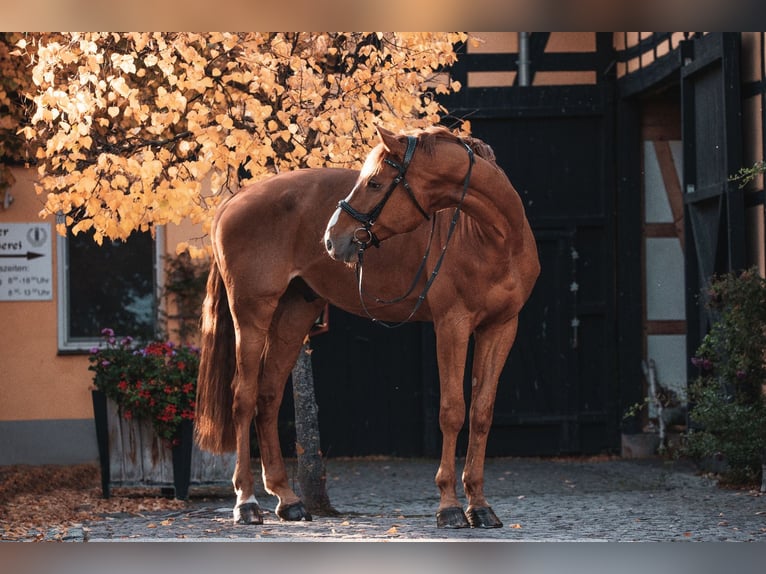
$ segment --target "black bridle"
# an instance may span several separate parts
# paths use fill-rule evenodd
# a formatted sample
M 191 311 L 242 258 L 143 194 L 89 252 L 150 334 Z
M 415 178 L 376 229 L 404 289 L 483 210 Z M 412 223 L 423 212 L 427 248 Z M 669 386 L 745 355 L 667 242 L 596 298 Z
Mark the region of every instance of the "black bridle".
M 417 138 L 413 136 L 407 136 L 407 146 L 403 160 L 401 164 L 388 158 L 384 158 L 384 162 L 398 170 L 398 174 L 392 181 L 381 200 L 367 213 L 363 213 L 356 210 L 346 201 L 342 200 L 338 203 L 338 207 L 347 213 L 353 218 L 361 223 L 363 227 L 358 228 L 354 231 L 353 240 L 363 248 L 371 245 L 378 247 L 380 242 L 371 228 L 379 216 L 383 208 L 397 187 L 401 183 L 410 198 L 425 220 L 430 220 L 429 216 L 417 200 L 405 177 L 416 148 Z
M 454 212 L 446 239 L 436 264 L 411 312 L 405 320 L 395 324 L 380 321 L 371 314 L 366 306 L 363 287 L 363 262 L 364 252 L 370 244 L 378 248 L 380 242 L 370 229 L 394 190 L 401 182 L 416 206 L 427 221 L 431 219 L 419 204 L 404 177 L 414 154 L 417 140 L 414 136 L 408 136 L 408 144 L 403 163 L 401 165 L 384 157 L 384 162 L 398 169 L 399 174 L 392 182 L 383 198 L 366 214 L 357 211 L 344 200 L 339 203 L 339 207 L 365 226 L 355 230 L 353 239 L 359 246 L 356 270 L 360 302 L 365 313 L 372 321 L 389 328 L 395 328 L 405 324 L 413 317 L 420 307 L 438 274 L 451 238 L 455 229 L 470 182 L 474 160 L 474 152 L 467 144 L 461 142 L 466 149 L 469 157 L 469 165 L 464 179 L 461 199 Z M 390 300 L 384 300 L 374 296 L 376 304 L 392 304 L 402 301 L 412 293 L 417 285 L 424 270 L 429 255 L 436 226 L 436 217 L 434 217 L 426 250 L 411 285 L 405 294 Z M 361 231 L 368 236 L 364 241 L 356 235 Z

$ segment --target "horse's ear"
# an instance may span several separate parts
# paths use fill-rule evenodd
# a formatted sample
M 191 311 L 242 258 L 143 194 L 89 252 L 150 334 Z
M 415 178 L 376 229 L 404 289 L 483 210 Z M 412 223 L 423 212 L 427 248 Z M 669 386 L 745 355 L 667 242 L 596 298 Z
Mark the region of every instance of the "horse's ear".
M 388 152 L 392 152 L 397 150 L 401 145 L 396 134 L 379 126 L 376 128 L 381 141 Z

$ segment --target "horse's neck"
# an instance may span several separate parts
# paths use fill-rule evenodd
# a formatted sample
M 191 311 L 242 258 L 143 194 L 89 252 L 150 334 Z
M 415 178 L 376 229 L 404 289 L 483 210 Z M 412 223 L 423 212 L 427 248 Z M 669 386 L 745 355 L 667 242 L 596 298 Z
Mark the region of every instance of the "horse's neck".
M 505 253 L 513 253 L 522 248 L 523 240 L 524 212 L 521 199 L 503 173 L 485 160 L 476 158 L 468 189 L 463 202 L 463 211 L 478 223 L 484 241 L 495 245 Z

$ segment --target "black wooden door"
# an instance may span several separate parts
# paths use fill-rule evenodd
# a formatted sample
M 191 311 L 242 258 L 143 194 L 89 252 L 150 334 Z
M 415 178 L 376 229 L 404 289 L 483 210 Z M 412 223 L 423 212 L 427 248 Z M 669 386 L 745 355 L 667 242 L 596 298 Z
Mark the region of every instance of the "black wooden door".
M 740 33 L 712 33 L 687 42 L 684 48 L 685 65 L 681 69 L 683 147 L 684 151 L 684 192 L 686 225 L 687 351 L 692 355 L 710 326 L 703 303 L 698 296 L 713 274 L 742 269 L 746 263 L 744 197 L 742 190 L 728 178 L 742 166 L 741 113 L 739 71 Z
M 488 445 L 488 455 L 512 454 L 531 455 L 598 452 L 618 447 L 617 387 L 615 377 L 614 287 L 615 267 L 612 184 L 613 146 L 611 102 L 607 88 L 591 86 L 580 89 L 556 88 L 526 91 L 526 100 L 515 107 L 515 118 L 496 113 L 488 118 L 472 118 L 473 134 L 492 144 L 499 161 L 521 195 L 537 240 L 542 270 L 536 289 L 521 316 L 519 335 L 501 377 L 496 404 L 494 422 Z M 565 102 L 556 111 L 555 102 Z

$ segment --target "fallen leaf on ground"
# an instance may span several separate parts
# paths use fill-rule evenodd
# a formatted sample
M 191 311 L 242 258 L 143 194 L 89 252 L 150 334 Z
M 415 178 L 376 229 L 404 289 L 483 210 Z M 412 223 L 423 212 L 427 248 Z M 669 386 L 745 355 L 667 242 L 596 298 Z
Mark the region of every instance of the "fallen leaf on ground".
M 40 540 L 46 537 L 41 533 L 55 531 L 63 532 L 72 527 L 80 527 L 88 521 L 103 520 L 106 515 L 122 513 L 140 517 L 142 511 L 158 511 L 184 509 L 187 502 L 163 497 L 159 488 L 111 488 L 111 498 L 103 499 L 100 480 L 100 467 L 96 464 L 77 465 L 12 465 L 0 467 L 0 540 Z

